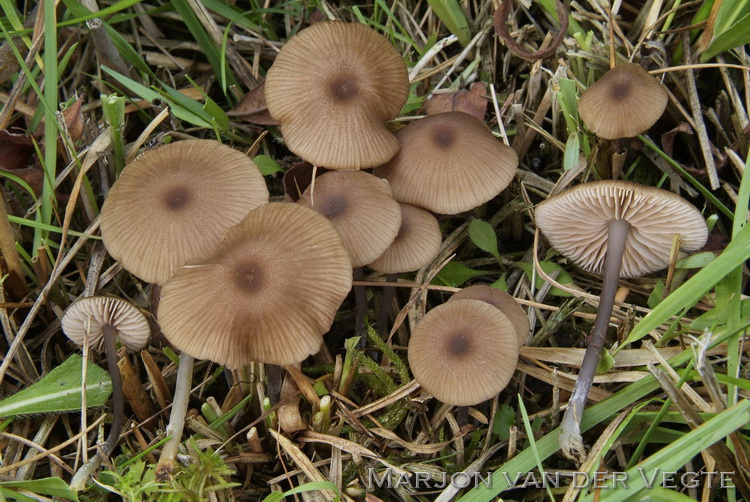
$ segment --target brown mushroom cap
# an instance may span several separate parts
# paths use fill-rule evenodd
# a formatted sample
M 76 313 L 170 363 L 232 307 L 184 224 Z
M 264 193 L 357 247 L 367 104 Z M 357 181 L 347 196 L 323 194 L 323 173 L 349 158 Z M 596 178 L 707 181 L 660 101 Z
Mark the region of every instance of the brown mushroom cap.
M 436 258 L 440 250 L 442 240 L 442 236 L 439 224 L 436 218 L 426 210 L 405 204 L 400 204 L 402 217 L 400 227 L 392 244 L 375 260 L 368 265 L 371 269 L 388 274 L 394 274 L 414 271 L 426 266 Z
M 399 150 L 398 142 L 386 127 L 385 121 L 395 119 L 408 98 L 409 86 L 407 69 L 401 55 L 382 35 L 362 24 L 333 21 L 320 21 L 301 31 L 284 44 L 268 72 L 265 84 L 266 103 L 271 114 L 281 125 L 281 131 L 289 149 L 304 159 L 316 165 L 339 170 L 355 170 L 376 166 L 388 161 Z
M 316 178 L 315 183 L 306 189 L 298 203 L 315 210 L 327 218 L 341 235 L 345 247 L 350 254 L 352 266 L 360 267 L 379 257 L 391 244 L 397 236 L 401 222 L 401 210 L 399 205 L 393 198 L 387 182 L 364 171 L 330 171 Z
M 514 297 L 506 292 L 494 287 L 487 285 L 475 285 L 463 289 L 455 293 L 449 298 L 448 302 L 460 300 L 479 300 L 490 304 L 496 307 L 506 315 L 513 325 L 516 331 L 518 339 L 519 347 L 525 344 L 530 333 L 530 325 L 529 320 L 526 314 Z
M 351 288 L 352 269 L 348 254 L 338 233 L 327 219 L 316 212 L 296 204 L 272 203 L 253 210 L 237 225 L 229 229 L 214 253 L 206 259 L 189 262 L 163 285 L 158 321 L 163 333 L 174 346 L 195 358 L 208 359 L 231 368 L 237 368 L 255 361 L 276 364 L 298 363 L 319 350 L 323 334 L 329 330 L 337 310 Z
M 238 222 L 252 209 L 268 202 L 269 195 L 263 178 L 257 166 L 245 154 L 212 140 L 186 140 L 169 144 L 147 152 L 128 165 L 110 191 L 101 210 L 101 230 L 104 243 L 111 256 L 121 262 L 123 267 L 144 281 L 162 285 L 186 260 L 206 257 L 212 252 L 227 229 Z
M 477 404 L 498 394 L 510 381 L 518 361 L 518 347 L 516 331 L 508 318 L 498 309 L 484 302 L 476 300 L 460 300 L 443 304 L 429 311 L 418 323 L 412 333 L 408 348 L 408 360 L 415 378 L 424 389 L 446 404 L 465 406 Z
M 601 138 L 608 139 L 628 138 L 633 137 L 649 129 L 663 114 L 668 101 L 668 95 L 664 87 L 639 64 L 621 64 L 613 68 L 583 92 L 578 104 L 578 109 L 581 120 L 585 123 L 588 129 Z
M 401 148 L 394 158 L 386 164 L 375 169 L 375 175 L 385 178 L 390 182 L 394 197 L 400 202 L 417 206 L 442 214 L 455 214 L 472 209 L 492 199 L 508 186 L 517 172 L 518 158 L 514 150 L 496 139 L 484 123 L 472 116 L 461 112 L 448 112 L 429 116 L 410 124 L 399 131 L 397 135 Z
M 700 249 L 706 242 L 708 233 L 706 223 L 698 210 L 678 195 L 668 191 L 631 182 L 602 180 L 582 184 L 549 198 L 537 206 L 535 213 L 536 224 L 553 246 L 565 256 L 586 270 L 595 273 L 602 273 L 607 246 L 609 220 L 615 219 L 626 220 L 630 225 L 619 277 L 636 277 L 667 267 L 674 233 L 681 235 L 681 247 L 686 250 Z
M 103 339 L 104 325 L 108 324 L 115 328 L 117 337 L 119 337 L 123 345 L 132 351 L 141 350 L 146 344 L 150 336 L 150 326 L 144 314 L 131 303 L 119 298 L 103 296 L 92 296 L 78 299 L 68 307 L 61 321 L 62 328 L 67 337 L 79 346 L 83 346 L 87 335 L 90 347 L 95 350 L 101 350 Z

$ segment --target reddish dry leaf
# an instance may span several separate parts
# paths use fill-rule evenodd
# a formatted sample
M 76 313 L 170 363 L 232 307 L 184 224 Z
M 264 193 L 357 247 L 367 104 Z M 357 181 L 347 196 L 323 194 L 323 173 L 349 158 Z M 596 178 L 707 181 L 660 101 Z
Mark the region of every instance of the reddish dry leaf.
M 673 154 L 674 148 L 674 142 L 678 133 L 681 132 L 692 135 L 693 132 L 690 126 L 686 122 L 681 122 L 677 127 L 669 131 L 662 134 L 661 137 L 662 149 L 670 158 Z
M 75 141 L 79 140 L 82 136 L 83 132 L 84 120 L 81 110 L 84 95 L 81 95 L 74 103 L 66 108 L 62 113 L 69 134 L 72 140 Z
M 488 104 L 488 100 L 484 97 L 486 90 L 484 83 L 477 82 L 471 85 L 470 89 L 464 89 L 453 92 L 435 94 L 424 104 L 423 112 L 428 115 L 456 111 L 466 113 L 472 115 L 480 120 L 484 120 Z
M 12 133 L 4 129 L 0 129 L 0 169 L 15 171 L 27 167 L 31 158 L 35 151 L 32 139 L 22 134 L 18 134 Z
M 278 125 L 277 121 L 273 119 L 269 113 L 265 102 L 264 81 L 259 84 L 259 85 L 249 92 L 243 97 L 238 105 L 227 113 L 231 117 L 236 117 L 248 122 L 260 125 Z

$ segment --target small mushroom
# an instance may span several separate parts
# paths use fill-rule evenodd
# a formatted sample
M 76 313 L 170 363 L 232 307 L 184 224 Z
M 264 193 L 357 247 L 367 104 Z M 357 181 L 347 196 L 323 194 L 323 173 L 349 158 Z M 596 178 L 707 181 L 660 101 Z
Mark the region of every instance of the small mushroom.
M 487 285 L 474 285 L 463 289 L 453 294 L 448 300 L 448 302 L 460 300 L 479 300 L 493 305 L 506 315 L 513 325 L 517 333 L 519 348 L 525 344 L 530 333 L 530 324 L 527 315 L 513 296 L 506 292 L 494 287 Z
M 630 63 L 617 65 L 584 91 L 578 103 L 578 110 L 581 119 L 591 132 L 602 138 L 611 140 L 633 137 L 649 129 L 662 116 L 668 101 L 668 95 L 663 86 L 640 65 Z
M 304 192 L 298 203 L 318 212 L 327 218 L 341 235 L 343 243 L 350 255 L 353 267 L 361 267 L 381 256 L 397 236 L 402 219 L 400 206 L 393 198 L 387 182 L 365 171 L 330 171 L 318 177 Z
M 357 170 L 383 164 L 395 155 L 399 147 L 397 140 L 386 127 L 385 122 L 396 118 L 408 98 L 409 84 L 406 66 L 400 54 L 388 40 L 372 29 L 362 24 L 336 21 L 320 21 L 301 31 L 285 43 L 268 72 L 265 82 L 265 95 L 268 111 L 279 123 L 287 147 L 294 153 L 315 165 L 338 170 Z
M 696 251 L 706 243 L 708 232 L 704 219 L 696 208 L 673 192 L 624 181 L 597 181 L 583 184 L 551 197 L 537 206 L 535 213 L 536 223 L 555 249 L 587 271 L 604 274 L 598 311 L 578 378 L 562 423 L 560 442 L 564 452 L 572 458 L 581 458 L 583 447 L 580 435 L 580 421 L 602 351 L 620 277 L 634 277 L 659 270 L 668 265 L 674 234 L 680 235 L 683 249 Z
M 186 260 L 204 258 L 212 252 L 227 229 L 238 222 L 252 209 L 268 202 L 269 193 L 259 169 L 246 155 L 217 141 L 196 139 L 176 142 L 148 151 L 127 166 L 108 194 L 101 211 L 101 231 L 105 246 L 112 257 L 120 261 L 124 268 L 143 280 L 151 283 L 163 284 Z
M 146 317 L 132 304 L 119 298 L 103 296 L 93 296 L 79 299 L 69 306 L 61 320 L 62 330 L 72 341 L 81 346 L 85 345 L 87 338 L 89 346 L 97 352 L 104 346 L 109 370 L 112 379 L 113 399 L 113 419 L 111 428 L 102 450 L 105 456 L 111 456 L 116 446 L 125 420 L 124 409 L 124 398 L 121 375 L 119 370 L 116 349 L 116 337 L 130 350 L 134 351 L 142 349 L 146 344 L 150 335 L 150 328 Z M 76 482 L 70 484 L 78 486 L 84 483 L 101 462 L 101 458 L 98 454 L 75 475 Z
M 388 163 L 375 169 L 374 174 L 389 180 L 395 200 L 420 207 L 441 214 L 455 214 L 473 209 L 496 196 L 509 185 L 517 172 L 518 158 L 514 150 L 496 139 L 484 123 L 472 116 L 461 112 L 449 112 L 429 116 L 414 122 L 400 130 L 397 134 L 401 149 Z
M 238 224 L 230 228 L 213 254 L 202 260 L 191 261 L 183 267 L 163 286 L 158 321 L 165 336 L 178 349 L 196 358 L 208 359 L 233 369 L 246 365 L 253 361 L 283 365 L 299 362 L 319 350 L 323 334 L 327 332 L 339 307 L 352 286 L 352 269 L 350 259 L 338 233 L 326 218 L 314 211 L 296 204 L 272 203 L 253 210 Z
M 418 323 L 412 333 L 408 348 L 408 360 L 415 378 L 424 389 L 446 404 L 465 406 L 477 404 L 498 394 L 510 381 L 518 361 L 518 349 L 517 334 L 511 322 L 500 310 L 485 302 L 476 300 L 459 300 L 443 304 L 429 311 Z

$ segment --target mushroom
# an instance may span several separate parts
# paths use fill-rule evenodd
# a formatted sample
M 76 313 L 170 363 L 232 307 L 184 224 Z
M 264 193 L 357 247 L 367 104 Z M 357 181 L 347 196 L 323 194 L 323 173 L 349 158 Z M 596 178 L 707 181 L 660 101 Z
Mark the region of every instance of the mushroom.
M 513 325 L 517 333 L 519 348 L 525 344 L 530 333 L 530 325 L 529 320 L 526 314 L 514 297 L 508 293 L 497 288 L 487 285 L 473 285 L 458 291 L 449 298 L 448 302 L 460 300 L 479 300 L 490 304 L 497 308 L 506 315 Z
M 361 267 L 381 256 L 391 244 L 398 234 L 402 219 L 400 206 L 393 198 L 387 182 L 364 171 L 330 171 L 316 178 L 314 183 L 305 190 L 298 203 L 318 212 L 327 218 L 340 234 L 344 245 L 350 255 L 353 267 Z
M 265 82 L 265 95 L 268 111 L 279 123 L 287 147 L 294 153 L 315 165 L 338 170 L 357 170 L 383 164 L 396 154 L 399 147 L 398 142 L 386 127 L 385 122 L 396 118 L 408 98 L 409 84 L 406 66 L 400 54 L 388 40 L 372 29 L 362 24 L 336 21 L 321 21 L 299 32 L 284 44 L 267 74 Z
M 212 252 L 227 229 L 238 222 L 252 209 L 268 202 L 269 194 L 259 169 L 246 155 L 216 141 L 195 139 L 176 142 L 148 151 L 127 166 L 108 194 L 101 211 L 101 233 L 107 251 L 129 271 L 144 281 L 162 285 L 186 260 L 204 258 Z
M 414 122 L 400 130 L 396 135 L 402 148 L 388 163 L 375 169 L 374 174 L 389 180 L 395 200 L 420 207 L 441 214 L 455 214 L 472 209 L 492 199 L 508 186 L 517 172 L 518 158 L 514 150 L 496 139 L 484 123 L 472 116 L 461 112 L 449 112 L 429 116 Z
M 590 131 L 602 138 L 611 140 L 634 137 L 650 128 L 662 116 L 668 101 L 668 95 L 663 86 L 642 67 L 637 64 L 629 63 L 615 66 L 583 92 L 578 104 L 579 116 Z
M 560 443 L 564 453 L 578 459 L 584 450 L 580 436 L 580 421 L 603 347 L 619 277 L 634 277 L 659 270 L 668 265 L 674 234 L 679 234 L 683 250 L 695 250 L 701 248 L 707 240 L 708 232 L 704 219 L 696 208 L 673 192 L 624 181 L 597 181 L 583 184 L 551 197 L 538 205 L 535 211 L 536 224 L 555 249 L 587 271 L 604 274 L 598 310 L 578 378 L 562 423 Z
M 500 310 L 485 302 L 477 300 L 458 300 L 443 304 L 429 311 L 418 323 L 412 333 L 408 348 L 408 360 L 415 378 L 424 389 L 446 404 L 465 406 L 475 405 L 496 395 L 508 384 L 514 372 L 518 359 L 518 347 L 516 331 L 511 322 Z
M 399 203 L 401 210 L 401 224 L 393 243 L 376 259 L 367 266 L 378 272 L 387 273 L 386 282 L 391 283 L 396 281 L 398 274 L 417 270 L 431 263 L 438 255 L 442 241 L 442 233 L 437 219 L 429 212 L 423 209 L 410 205 Z M 375 327 L 376 333 L 383 333 L 387 323 L 395 290 L 394 286 L 385 286 L 383 290 L 383 296 L 381 308 Z
M 158 321 L 165 336 L 178 349 L 196 358 L 209 359 L 233 370 L 254 361 L 282 365 L 295 363 L 318 351 L 324 334 L 330 327 L 338 308 L 352 287 L 352 269 L 350 259 L 338 233 L 327 219 L 314 211 L 296 204 L 271 203 L 251 211 L 239 224 L 230 228 L 213 254 L 204 259 L 192 261 L 184 266 L 163 286 Z
M 61 321 L 62 329 L 66 336 L 81 347 L 87 342 L 92 349 L 98 351 L 104 346 L 109 370 L 112 379 L 113 399 L 113 419 L 111 428 L 102 450 L 104 456 L 110 456 L 116 447 L 124 422 L 124 397 L 121 377 L 118 364 L 115 338 L 119 338 L 124 346 L 133 352 L 142 349 L 146 344 L 150 335 L 150 328 L 146 317 L 132 304 L 119 298 L 103 296 L 93 296 L 79 299 L 69 306 Z M 102 457 L 97 455 L 77 473 L 71 486 L 83 486 L 90 475 L 101 463 Z

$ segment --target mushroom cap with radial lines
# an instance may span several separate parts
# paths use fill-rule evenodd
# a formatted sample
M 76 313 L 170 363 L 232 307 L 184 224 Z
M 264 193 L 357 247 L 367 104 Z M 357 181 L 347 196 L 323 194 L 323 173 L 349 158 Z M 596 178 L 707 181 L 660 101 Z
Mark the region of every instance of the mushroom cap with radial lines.
M 511 322 L 500 310 L 485 302 L 477 300 L 459 300 L 443 304 L 429 311 L 418 323 L 412 333 L 408 348 L 408 360 L 415 378 L 424 389 L 446 404 L 465 406 L 477 404 L 493 397 L 506 387 L 514 372 L 518 361 L 518 346 L 516 332 Z
M 584 269 L 596 273 L 602 273 L 607 247 L 609 221 L 613 219 L 625 219 L 630 225 L 620 271 L 620 277 L 636 277 L 662 269 L 668 265 L 674 234 L 681 235 L 681 248 L 688 251 L 700 249 L 707 240 L 708 232 L 705 220 L 697 209 L 681 197 L 668 191 L 631 182 L 603 180 L 585 183 L 548 198 L 537 206 L 535 212 L 535 223 L 555 249 Z
M 395 200 L 420 207 L 441 214 L 455 214 L 473 209 L 496 196 L 509 185 L 517 172 L 518 158 L 514 150 L 495 138 L 483 122 L 470 115 L 460 112 L 449 112 L 429 116 L 414 122 L 400 130 L 397 135 L 401 148 L 394 158 L 386 164 L 375 169 L 374 174 L 389 180 Z
M 415 271 L 431 263 L 439 253 L 442 241 L 442 235 L 438 221 L 431 213 L 423 209 L 410 205 L 399 203 L 401 210 L 401 224 L 394 242 L 376 259 L 367 266 L 376 271 L 388 274 L 394 274 Z
M 387 182 L 364 171 L 329 171 L 317 178 L 304 192 L 298 203 L 315 210 L 327 218 L 341 235 L 344 245 L 349 252 L 353 267 L 361 267 L 379 257 L 391 244 L 397 236 L 401 222 L 401 208 L 393 198 Z
M 238 222 L 252 209 L 268 202 L 269 194 L 263 178 L 258 168 L 246 155 L 217 141 L 196 139 L 176 142 L 146 152 L 127 166 L 108 194 L 101 211 L 101 229 L 103 241 L 110 255 L 121 263 L 126 270 L 147 282 L 162 284 L 188 260 L 206 257 L 212 252 L 227 229 Z
M 664 87 L 640 65 L 633 63 L 617 65 L 584 91 L 578 103 L 578 109 L 580 117 L 590 131 L 603 139 L 631 138 L 647 130 L 663 115 L 668 101 L 668 95 Z
M 326 218 L 314 211 L 296 204 L 271 203 L 253 210 L 237 225 L 229 229 L 213 254 L 205 259 L 189 262 L 164 284 L 157 319 L 165 336 L 176 348 L 196 358 L 208 359 L 231 368 L 238 368 L 254 361 L 281 365 L 299 362 L 318 351 L 323 340 L 321 336 L 329 330 L 338 309 L 351 288 L 352 269 L 349 257 L 338 233 Z
M 265 84 L 265 94 L 268 110 L 279 123 L 287 148 L 312 164 L 338 170 L 358 170 L 386 163 L 399 150 L 398 142 L 384 122 L 396 118 L 408 98 L 409 88 L 408 73 L 401 55 L 387 39 L 364 24 L 335 21 L 320 21 L 301 31 L 285 43 L 268 72 Z
M 129 302 L 119 298 L 104 296 L 93 296 L 78 299 L 68 307 L 61 321 L 62 329 L 66 336 L 79 346 L 83 346 L 87 335 L 90 347 L 95 350 L 101 350 L 103 340 L 104 324 L 110 324 L 116 331 L 116 335 L 129 350 L 134 351 L 142 349 L 147 343 L 151 333 L 149 324 L 143 313 Z
M 513 325 L 516 331 L 520 348 L 525 344 L 530 333 L 530 323 L 527 315 L 513 296 L 506 292 L 494 287 L 487 285 L 474 285 L 463 289 L 453 294 L 448 300 L 448 302 L 468 299 L 484 301 L 496 307 L 506 315 Z

